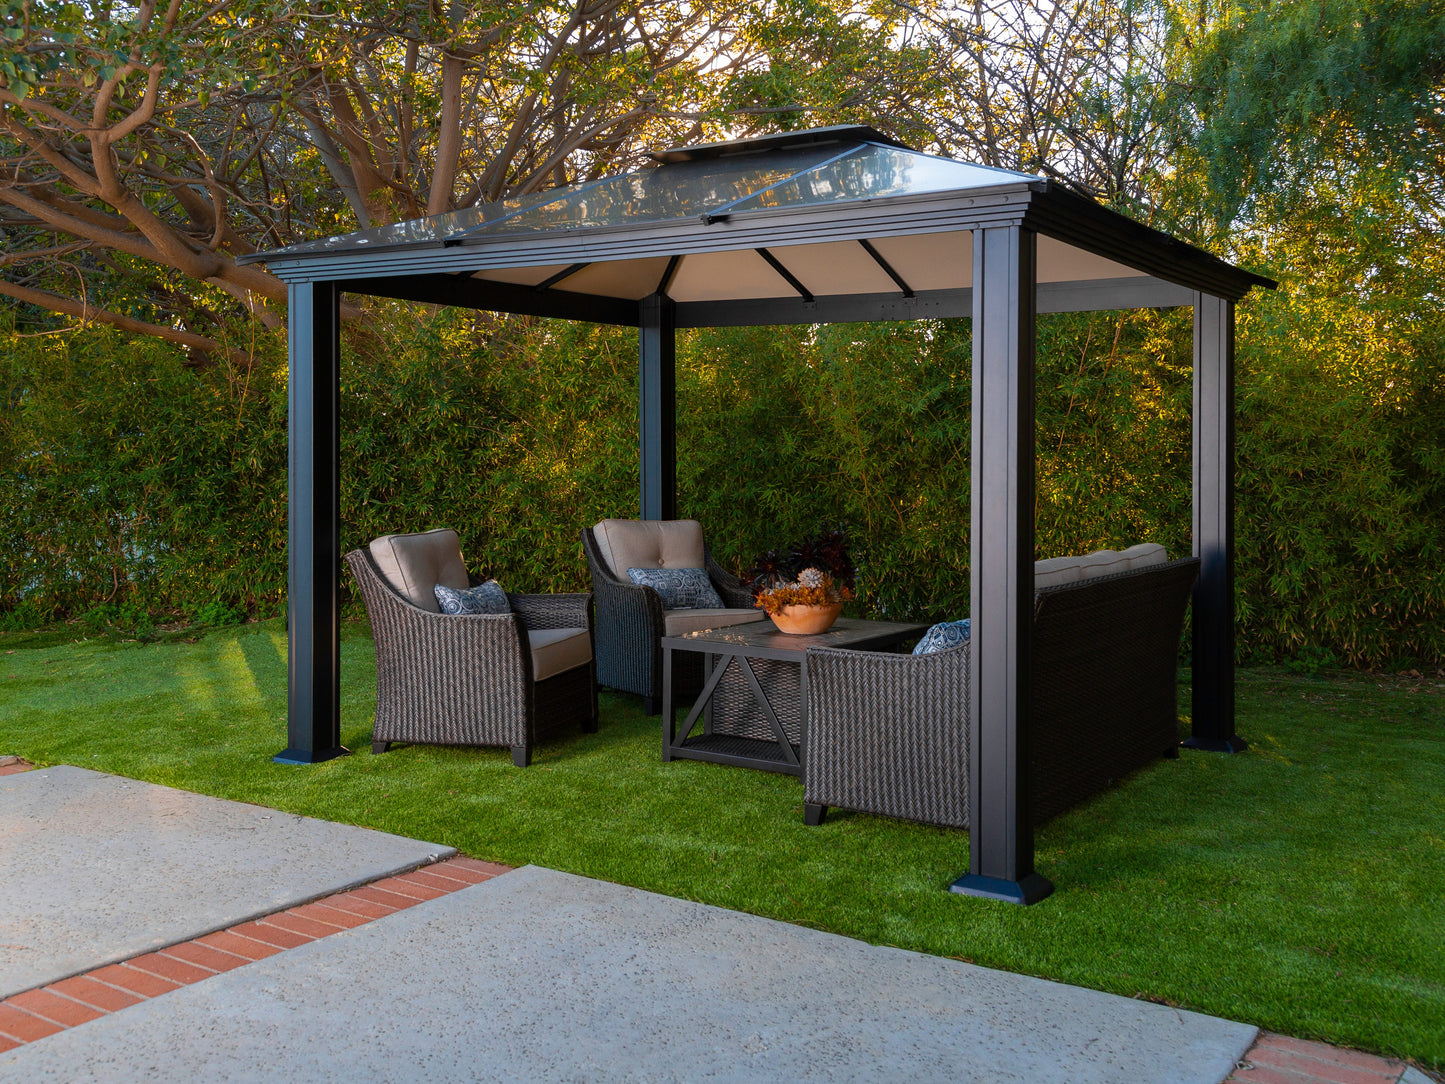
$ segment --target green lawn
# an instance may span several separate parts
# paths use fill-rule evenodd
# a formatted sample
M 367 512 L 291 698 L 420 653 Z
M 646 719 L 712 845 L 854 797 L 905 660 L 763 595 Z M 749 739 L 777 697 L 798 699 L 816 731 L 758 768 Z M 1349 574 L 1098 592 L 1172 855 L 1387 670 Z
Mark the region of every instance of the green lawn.
M 800 784 L 788 777 L 693 762 L 660 762 L 660 727 L 630 698 L 604 696 L 601 733 L 541 747 L 528 770 L 513 769 L 508 751 L 405 747 L 375 758 L 367 750 L 375 670 L 365 627 L 348 625 L 343 640 L 343 741 L 360 754 L 314 767 L 282 767 L 268 759 L 285 745 L 285 635 L 272 623 L 213 632 L 197 643 L 63 642 L 0 634 L 0 754 L 14 753 L 41 764 L 67 763 L 453 845 L 469 855 L 514 864 L 535 863 L 865 939 L 1187 1007 L 1289 1033 L 1408 1058 L 1438 1070 L 1445 1061 L 1445 681 L 1242 672 L 1238 700 L 1239 730 L 1253 745 L 1245 756 L 1192 754 L 1160 764 L 1038 831 L 1037 866 L 1058 886 L 1055 896 L 1032 909 L 954 896 L 945 887 L 967 864 L 967 834 L 834 811 L 821 829 L 802 825 Z

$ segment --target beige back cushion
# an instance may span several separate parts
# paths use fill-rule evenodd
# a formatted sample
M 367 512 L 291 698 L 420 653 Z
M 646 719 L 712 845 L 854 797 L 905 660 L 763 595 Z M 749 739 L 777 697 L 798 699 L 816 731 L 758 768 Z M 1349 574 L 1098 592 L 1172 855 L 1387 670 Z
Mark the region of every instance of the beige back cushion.
M 1139 543 L 1123 551 L 1123 556 L 1130 558 L 1130 569 L 1139 569 L 1168 562 L 1167 550 L 1162 544 L 1152 543 Z
M 381 573 L 398 592 L 418 607 L 436 613 L 441 612 L 432 589 L 438 584 L 462 590 L 470 585 L 462 557 L 457 533 L 450 529 L 438 529 L 426 532 L 383 536 L 370 542 L 370 551 Z
M 1140 543 L 1123 551 L 1101 550 L 1082 556 L 1066 556 L 1035 562 L 1035 589 L 1040 589 L 1146 567 L 1167 562 L 1167 551 L 1163 545 L 1155 543 Z
M 1037 561 L 1035 565 L 1035 590 L 1075 582 L 1082 578 L 1082 571 L 1079 564 L 1080 557 L 1072 556 L 1063 556 Z
M 618 579 L 626 581 L 628 568 L 704 568 L 704 544 L 701 524 L 695 520 L 649 521 L 605 519 L 592 528 L 601 555 Z

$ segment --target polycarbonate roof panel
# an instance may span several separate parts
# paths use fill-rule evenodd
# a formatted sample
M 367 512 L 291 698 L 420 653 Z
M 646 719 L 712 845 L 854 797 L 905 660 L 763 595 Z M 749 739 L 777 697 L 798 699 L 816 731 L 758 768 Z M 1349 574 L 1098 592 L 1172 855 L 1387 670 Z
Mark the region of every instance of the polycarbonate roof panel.
M 266 253 L 266 257 L 301 254 L 334 253 L 358 247 L 377 248 L 400 245 L 435 243 L 449 239 L 539 203 L 554 202 L 560 197 L 556 189 L 489 203 L 477 204 L 472 207 L 429 217 L 402 221 L 385 226 L 293 245 Z
M 700 216 L 719 207 L 726 206 L 837 156 L 841 149 L 835 144 L 667 164 L 561 189 L 555 189 L 383 227 L 291 246 L 267 254 L 273 256 L 342 251 L 354 247 L 377 247 L 456 240 L 461 238 L 548 232 L 654 222 Z
M 763 190 L 727 209 L 730 215 L 764 209 L 793 207 L 987 187 L 1001 184 L 1039 181 L 1039 177 L 932 156 L 900 148 L 869 143 L 836 160 L 824 164 Z
M 838 147 L 814 147 L 723 159 L 681 162 L 609 178 L 598 183 L 567 190 L 554 199 L 478 229 L 487 235 L 620 225 L 695 217 L 747 197 L 838 154 Z

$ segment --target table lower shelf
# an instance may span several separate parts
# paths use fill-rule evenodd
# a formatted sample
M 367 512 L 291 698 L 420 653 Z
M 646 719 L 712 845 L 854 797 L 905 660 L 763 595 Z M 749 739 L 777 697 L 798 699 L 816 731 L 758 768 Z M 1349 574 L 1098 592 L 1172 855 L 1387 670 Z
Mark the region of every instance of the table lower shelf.
M 800 765 L 787 762 L 778 743 L 728 735 L 703 734 L 688 738 L 682 745 L 674 745 L 669 752 L 672 757 L 698 760 L 747 767 L 797 776 L 801 774 Z M 799 747 L 793 744 L 792 750 L 796 758 L 799 754 Z

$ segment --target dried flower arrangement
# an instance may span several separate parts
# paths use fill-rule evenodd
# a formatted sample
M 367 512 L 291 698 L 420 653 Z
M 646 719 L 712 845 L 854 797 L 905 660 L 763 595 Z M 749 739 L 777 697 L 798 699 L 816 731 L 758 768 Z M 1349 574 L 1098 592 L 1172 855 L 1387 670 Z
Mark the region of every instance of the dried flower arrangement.
M 833 577 L 817 568 L 810 567 L 803 570 L 796 581 L 762 589 L 757 595 L 754 603 L 755 607 L 763 609 L 770 617 L 775 617 L 789 606 L 826 606 L 840 603 L 853 599 L 853 592 L 850 587 L 837 583 Z

